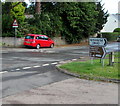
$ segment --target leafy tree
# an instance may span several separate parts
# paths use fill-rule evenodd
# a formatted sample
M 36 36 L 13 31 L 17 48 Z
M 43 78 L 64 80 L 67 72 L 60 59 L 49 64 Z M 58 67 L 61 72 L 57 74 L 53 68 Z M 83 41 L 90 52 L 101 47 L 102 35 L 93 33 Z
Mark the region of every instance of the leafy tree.
M 35 7 L 35 12 L 36 14 L 40 14 L 41 12 L 41 4 L 40 0 L 36 0 Z
M 100 1 L 99 3 L 98 1 L 97 6 L 98 16 L 96 17 L 97 21 L 96 26 L 96 32 L 100 32 L 100 30 L 102 30 L 104 26 L 107 21 L 107 17 L 109 16 L 108 11 L 104 12 L 103 4 L 102 6 Z
M 97 16 L 98 12 L 96 10 L 96 4 L 94 3 L 90 3 L 76 2 L 72 3 L 74 2 L 66 2 L 62 3 L 58 3 L 54 4 L 53 8 L 52 6 L 46 6 L 52 8 L 50 9 L 45 9 L 47 10 L 51 10 L 48 12 L 52 12 L 52 9 L 55 13 L 54 9 L 55 10 L 60 14 L 57 14 L 61 17 L 62 21 L 62 26 L 61 35 L 66 37 L 66 39 L 68 42 L 69 43 L 77 43 L 84 38 L 86 38 L 91 35 L 95 33 L 94 31 L 95 29 L 96 21 L 95 17 Z M 51 3 L 47 4 L 50 5 L 50 4 Z
M 19 23 L 24 22 L 25 18 L 24 14 L 25 10 L 25 8 L 22 4 L 21 2 L 20 4 L 11 9 L 10 13 L 13 18 L 13 19 L 17 19 L 17 20 Z M 13 2 L 12 4 L 13 6 L 17 4 L 17 2 Z
M 100 23 L 100 20 L 98 19 L 98 15 L 99 17 L 101 13 L 100 13 L 101 11 L 104 12 L 101 7 L 98 10 L 98 4 L 97 4 L 94 2 L 56 2 L 58 3 L 50 2 L 46 3 L 42 2 L 41 4 L 42 11 L 40 15 L 35 15 L 35 18 L 31 20 L 29 20 L 30 25 L 37 26 L 41 33 L 54 36 L 63 36 L 65 37 L 67 42 L 70 43 L 77 43 L 81 41 L 82 39 L 87 38 L 91 35 L 92 35 L 98 31 L 99 31 L 102 25 L 105 24 L 107 16 L 107 14 L 105 18 L 104 19 L 104 15 L 101 15 L 102 19 L 103 17 L 103 22 Z M 98 24 L 99 22 L 99 26 Z
M 2 14 L 10 14 L 11 9 L 12 9 L 21 3 L 22 2 L 18 2 L 13 5 L 13 2 L 3 2 L 2 5 Z
M 26 8 L 26 13 L 29 14 L 35 14 L 35 3 L 33 2 L 32 1 L 30 6 Z
M 6 3 L 2 3 L 2 11 L 3 9 L 2 16 L 2 34 L 3 32 L 2 36 L 14 36 L 13 32 L 14 34 L 14 29 L 12 27 L 13 20 L 16 18 L 20 25 L 23 21 L 24 23 L 25 16 L 24 15 L 25 7 L 21 5 L 23 4 L 20 2 L 4 2 Z

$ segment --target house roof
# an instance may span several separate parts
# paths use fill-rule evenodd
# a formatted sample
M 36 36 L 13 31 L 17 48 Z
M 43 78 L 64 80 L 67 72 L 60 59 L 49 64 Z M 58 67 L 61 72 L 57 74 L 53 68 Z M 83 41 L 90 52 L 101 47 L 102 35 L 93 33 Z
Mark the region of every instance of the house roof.
M 110 14 L 108 18 L 108 20 L 106 24 L 105 23 L 103 30 L 102 28 L 101 32 L 113 32 L 114 30 L 115 29 L 119 27 L 120 27 L 120 14 Z

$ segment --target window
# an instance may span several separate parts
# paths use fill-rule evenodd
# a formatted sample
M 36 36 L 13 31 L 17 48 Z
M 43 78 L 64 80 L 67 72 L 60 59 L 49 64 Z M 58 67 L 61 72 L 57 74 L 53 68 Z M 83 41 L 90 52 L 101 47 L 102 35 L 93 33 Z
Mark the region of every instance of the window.
M 36 39 L 41 40 L 45 38 L 42 36 L 37 36 Z
M 34 39 L 34 36 L 30 36 L 28 35 L 24 38 L 27 39 Z
M 48 40 L 48 37 L 44 36 L 44 40 Z

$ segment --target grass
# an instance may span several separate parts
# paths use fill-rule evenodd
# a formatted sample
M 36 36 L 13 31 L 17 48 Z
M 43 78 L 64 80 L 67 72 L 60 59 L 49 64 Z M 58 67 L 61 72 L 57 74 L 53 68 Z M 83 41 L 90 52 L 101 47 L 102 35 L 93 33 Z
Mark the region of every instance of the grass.
M 90 60 L 88 61 L 83 62 L 82 60 L 82 62 L 80 61 L 68 63 L 60 66 L 60 68 L 67 70 L 70 72 L 85 76 L 88 76 L 92 78 L 96 77 L 101 78 L 101 77 L 103 78 L 116 79 L 120 79 L 120 73 L 118 71 L 118 63 L 119 65 L 118 61 L 119 61 L 118 57 L 120 57 L 120 53 L 116 52 L 118 53 L 115 53 L 115 62 L 113 66 L 108 66 L 109 62 L 109 59 L 107 57 L 109 56 L 106 56 L 106 60 L 105 58 L 104 61 L 105 64 L 103 68 L 102 63 L 100 63 L 100 59 L 97 59 L 93 60 L 93 64 L 92 65 Z
M 0 41 L 0 46 L 2 46 L 2 43 Z

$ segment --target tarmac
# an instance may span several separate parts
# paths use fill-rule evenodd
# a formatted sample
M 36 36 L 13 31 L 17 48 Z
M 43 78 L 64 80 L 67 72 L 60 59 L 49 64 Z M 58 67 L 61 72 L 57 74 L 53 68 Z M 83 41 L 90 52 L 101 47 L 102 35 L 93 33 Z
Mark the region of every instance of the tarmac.
M 75 77 L 63 81 L 57 82 L 44 86 L 29 90 L 23 91 L 25 92 L 18 93 L 14 95 L 9 96 L 1 99 L 0 102 L 2 99 L 2 104 L 118 104 L 118 84 L 116 83 L 112 83 L 97 81 L 92 81 L 83 79 L 75 78 Z M 24 48 L 19 48 L 21 49 L 15 48 L 3 48 L 2 50 L 3 54 L 5 52 L 12 51 L 16 51 L 16 49 L 19 51 L 24 51 Z M 28 49 L 28 51 L 30 50 L 32 49 Z

